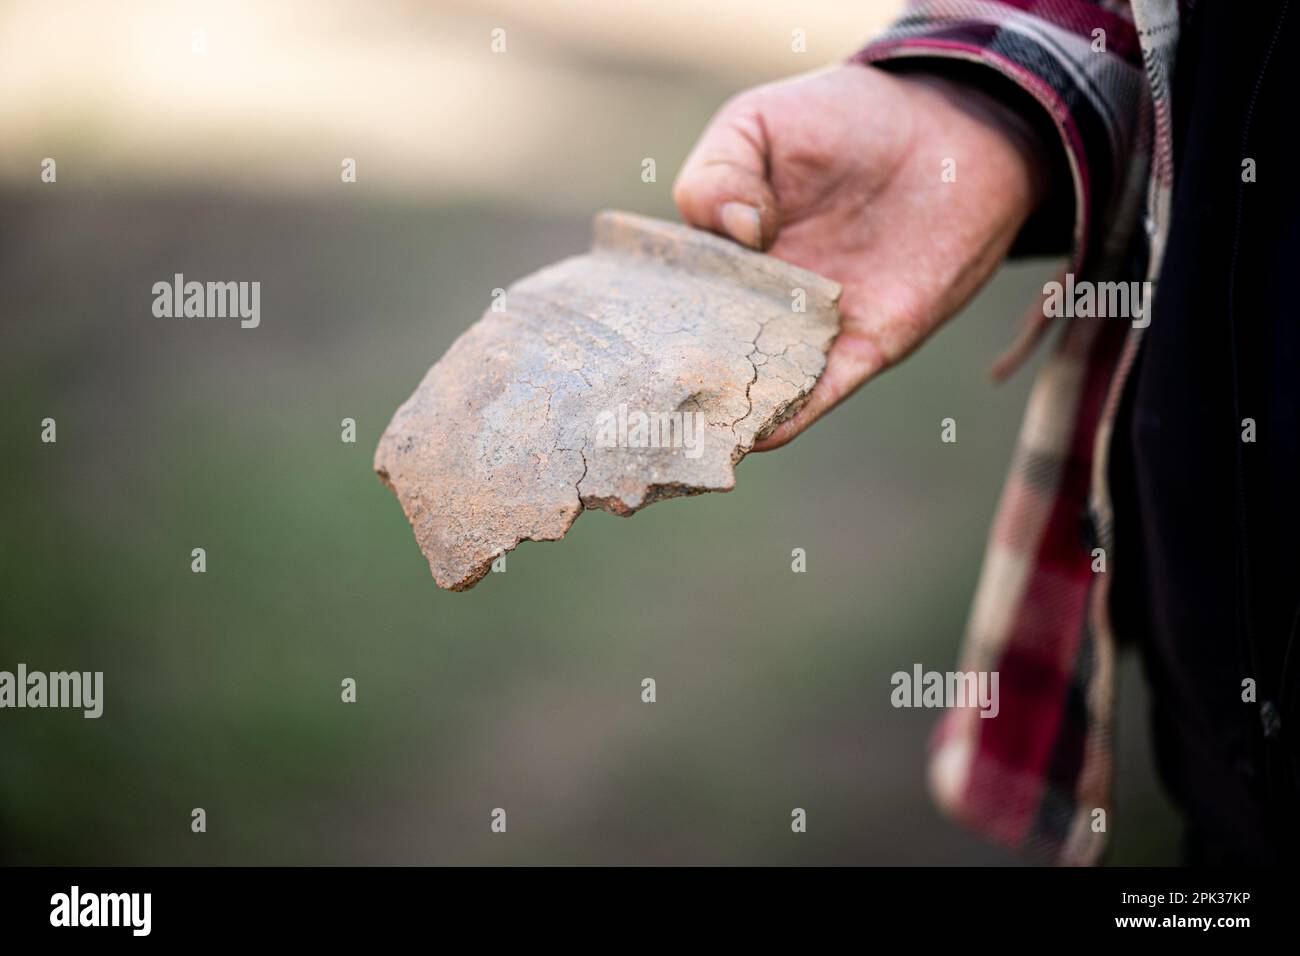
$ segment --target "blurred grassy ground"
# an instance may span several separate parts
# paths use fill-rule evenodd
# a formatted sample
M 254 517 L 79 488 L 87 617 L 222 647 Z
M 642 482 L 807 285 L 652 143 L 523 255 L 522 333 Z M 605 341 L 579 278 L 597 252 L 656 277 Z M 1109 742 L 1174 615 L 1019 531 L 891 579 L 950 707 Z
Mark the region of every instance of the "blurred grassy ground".
M 935 714 L 890 708 L 888 675 L 913 663 L 950 668 L 1029 377 L 995 390 L 982 377 L 1045 268 L 1014 267 L 918 356 L 876 383 L 788 449 L 744 461 L 734 493 L 673 501 L 627 519 L 589 513 L 560 544 L 523 544 L 500 573 L 465 595 L 437 591 L 394 499 L 370 471 L 372 449 L 388 417 L 428 366 L 484 307 L 491 289 L 586 243 L 586 222 L 494 208 L 236 201 L 218 196 L 7 194 L 0 276 L 10 306 L 0 340 L 5 466 L 0 475 L 0 666 L 105 671 L 105 716 L 96 722 L 65 711 L 0 713 L 0 846 L 8 863 L 995 862 L 1009 859 L 940 821 L 923 792 L 924 743 Z M 1150 781 L 1136 678 L 1128 673 L 1117 860 L 1167 861 L 1174 833 Z M 172 274 L 263 279 L 262 325 L 154 319 L 149 287 Z M 490 835 L 487 815 L 498 805 L 510 812 L 508 839 Z M 791 838 L 790 807 L 809 810 L 808 835 Z M 639 703 L 641 677 L 657 678 L 659 703 Z M 358 679 L 359 703 L 339 703 L 342 677 Z M 209 833 L 189 833 L 189 810 L 207 809 Z M 958 443 L 939 443 L 939 420 L 957 418 Z M 39 443 L 40 420 L 58 419 L 58 444 Z M 808 574 L 790 573 L 791 548 L 808 549 Z M 208 573 L 190 573 L 190 548 L 207 548 Z M 339 420 L 358 420 L 358 444 L 340 443 Z
M 629 520 L 586 514 L 563 543 L 525 544 L 470 594 L 438 592 L 396 502 L 370 471 L 372 449 L 392 412 L 499 286 L 586 244 L 589 215 L 605 205 L 669 216 L 671 176 L 716 105 L 741 87 L 838 60 L 890 17 L 898 0 L 578 3 L 257 2 L 14 2 L 0 20 L 0 254 L 0 668 L 104 670 L 105 714 L 97 722 L 63 711 L 0 711 L 0 861 L 11 863 L 947 863 L 1010 861 L 937 817 L 924 791 L 924 748 L 935 714 L 889 707 L 889 674 L 912 665 L 951 668 L 1030 375 L 994 389 L 983 378 L 1048 264 L 1009 269 L 933 343 L 786 449 L 742 463 L 735 492 L 661 503 Z M 1124 670 L 1115 862 L 1171 860 L 1174 825 L 1150 778 L 1140 681 Z M 173 275 L 262 282 L 262 326 L 153 318 L 151 285 Z M 486 38 L 498 24 L 509 29 L 509 55 L 492 56 Z M 508 809 L 509 836 L 490 835 L 489 813 Z M 791 807 L 809 810 L 808 834 L 789 833 Z M 358 158 L 359 183 L 338 182 L 343 156 Z M 37 181 L 44 156 L 58 158 L 58 184 Z M 956 417 L 960 441 L 940 444 L 939 421 Z M 359 703 L 340 704 L 339 682 L 356 677 Z M 358 444 L 339 442 L 341 418 L 358 420 Z M 657 678 L 659 703 L 640 703 L 642 677 Z M 208 833 L 190 833 L 190 808 L 208 810 Z M 191 548 L 207 548 L 208 573 L 190 573 Z M 58 419 L 58 444 L 38 441 L 44 417 Z M 790 573 L 791 548 L 807 549 L 808 573 Z M 807 29 L 808 54 L 791 52 L 791 28 Z M 639 181 L 645 156 L 657 158 L 658 183 Z M 205 30 L 206 53 L 191 52 L 192 30 Z

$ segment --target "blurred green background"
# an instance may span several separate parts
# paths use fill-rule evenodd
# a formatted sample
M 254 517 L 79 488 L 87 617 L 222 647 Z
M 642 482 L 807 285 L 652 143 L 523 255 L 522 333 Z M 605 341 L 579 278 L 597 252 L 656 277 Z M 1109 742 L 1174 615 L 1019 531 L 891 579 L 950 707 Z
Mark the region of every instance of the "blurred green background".
M 627 520 L 593 512 L 561 543 L 526 543 L 471 593 L 438 591 L 396 501 L 371 472 L 372 450 L 390 415 L 449 344 L 487 306 L 492 289 L 586 245 L 590 213 L 607 206 L 672 217 L 671 177 L 713 109 L 743 86 L 835 61 L 889 18 L 895 3 L 831 4 L 809 23 L 809 55 L 788 51 L 798 4 L 625 5 L 616 16 L 558 2 L 546 17 L 525 4 L 302 4 L 296 29 L 263 23 L 255 5 L 193 5 L 190 21 L 157 4 L 128 5 L 122 43 L 88 3 L 70 39 L 38 4 L 18 4 L 5 16 L 0 53 L 84 41 L 100 60 L 62 80 L 38 50 L 0 69 L 25 106 L 5 108 L 15 134 L 0 146 L 0 395 L 0 669 L 104 670 L 104 717 L 85 721 L 77 711 L 0 711 L 0 861 L 11 864 L 1014 863 L 940 818 L 924 792 L 925 749 L 935 712 L 891 709 L 889 675 L 900 668 L 952 668 L 990 522 L 1032 374 L 995 389 L 985 376 L 1053 262 L 1011 266 L 926 348 L 785 449 L 742 462 L 735 492 L 662 503 Z M 1174 861 L 1177 827 L 1152 778 L 1141 674 L 1131 659 L 1121 668 L 1120 785 L 1112 863 Z M 262 282 L 262 324 L 153 318 L 151 285 L 173 275 Z M 137 53 L 142 35 L 189 52 L 191 22 L 208 31 L 203 78 L 177 78 L 170 50 L 153 87 Z M 322 84 L 365 84 L 337 108 L 295 106 L 296 64 L 328 64 Z M 448 77 L 466 125 L 398 107 L 425 101 L 428 60 L 458 64 Z M 134 90 L 193 96 L 189 132 L 164 145 L 173 113 Z M 490 60 L 488 29 L 507 26 L 511 53 Z M 338 182 L 343 156 L 358 158 L 359 182 Z M 790 833 L 790 808 L 808 810 L 808 833 Z M 42 157 L 58 158 L 58 183 L 39 181 Z M 957 418 L 957 444 L 939 442 L 940 419 Z M 494 807 L 508 810 L 508 835 L 489 832 Z M 357 419 L 358 443 L 340 442 L 341 418 Z M 793 547 L 807 549 L 808 573 L 790 573 Z M 640 182 L 644 156 L 657 158 L 658 183 Z M 190 573 L 193 547 L 207 549 L 207 574 Z M 358 703 L 340 702 L 342 678 L 356 678 Z M 57 419 L 57 444 L 39 441 L 44 417 Z M 193 807 L 207 810 L 208 832 L 190 833 Z M 657 679 L 658 703 L 639 700 L 645 676 Z M 543 117 L 522 132 L 512 115 Z M 374 119 L 387 109 L 406 132 Z

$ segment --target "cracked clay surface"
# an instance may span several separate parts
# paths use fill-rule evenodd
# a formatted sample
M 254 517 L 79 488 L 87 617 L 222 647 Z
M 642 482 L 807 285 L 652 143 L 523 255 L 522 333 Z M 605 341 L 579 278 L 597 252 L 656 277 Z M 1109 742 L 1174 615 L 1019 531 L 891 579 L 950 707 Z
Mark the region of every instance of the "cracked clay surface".
M 702 231 L 626 213 L 604 212 L 595 217 L 592 250 L 529 275 L 507 288 L 503 301 L 462 334 L 395 414 L 376 449 L 375 470 L 397 496 L 440 588 L 469 589 L 489 571 L 493 560 L 526 540 L 560 540 L 585 508 L 629 515 L 656 500 L 734 488 L 734 467 L 760 438 L 798 410 L 824 369 L 826 353 L 838 330 L 839 284 Z M 663 427 L 637 428 L 650 419 Z

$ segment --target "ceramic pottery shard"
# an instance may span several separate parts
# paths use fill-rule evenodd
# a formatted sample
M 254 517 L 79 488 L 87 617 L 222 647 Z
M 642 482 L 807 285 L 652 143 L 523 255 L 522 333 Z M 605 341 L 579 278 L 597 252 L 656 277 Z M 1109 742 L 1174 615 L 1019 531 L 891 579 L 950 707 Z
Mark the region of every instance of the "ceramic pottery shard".
M 463 591 L 478 582 L 497 558 L 524 540 L 549 541 L 561 539 L 585 507 L 626 515 L 660 499 L 732 489 L 735 464 L 765 435 L 800 408 L 823 370 L 827 351 L 838 330 L 839 284 L 699 230 L 624 213 L 604 212 L 595 217 L 592 251 L 554 264 L 516 282 L 457 340 L 393 417 L 376 450 L 375 470 L 396 494 L 440 588 Z

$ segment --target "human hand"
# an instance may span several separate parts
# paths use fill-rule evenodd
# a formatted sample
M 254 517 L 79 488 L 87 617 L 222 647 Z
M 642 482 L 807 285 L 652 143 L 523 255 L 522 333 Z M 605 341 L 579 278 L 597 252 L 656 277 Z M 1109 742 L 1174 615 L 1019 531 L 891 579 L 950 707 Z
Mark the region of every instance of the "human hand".
M 684 220 L 840 282 L 842 328 L 828 355 L 826 368 L 804 407 L 754 447 L 765 451 L 785 444 L 872 377 L 904 358 L 944 321 L 962 308 L 998 267 L 1030 214 L 1045 196 L 1047 164 L 1030 124 L 992 96 L 940 77 L 920 74 L 895 75 L 869 66 L 852 64 L 745 91 L 721 107 L 679 172 L 673 195 Z M 945 182 L 945 169 L 956 175 Z

